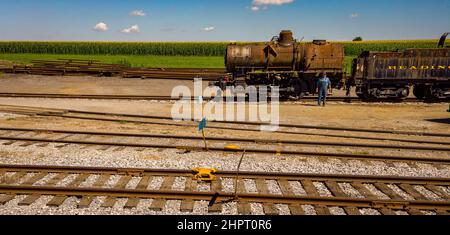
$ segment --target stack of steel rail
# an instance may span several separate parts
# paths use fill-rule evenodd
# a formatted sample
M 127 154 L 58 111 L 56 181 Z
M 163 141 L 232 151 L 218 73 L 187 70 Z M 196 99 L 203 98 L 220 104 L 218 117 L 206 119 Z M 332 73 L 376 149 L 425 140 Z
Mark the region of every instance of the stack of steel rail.
M 4 72 L 17 73 L 22 73 L 40 75 L 89 75 L 110 76 L 120 74 L 125 67 L 125 66 L 118 64 L 107 64 L 92 60 L 61 59 L 54 61 L 36 60 L 32 61 L 32 65 L 15 65 L 10 69 Z
M 59 59 L 55 61 L 39 60 L 35 60 L 31 62 L 31 65 L 16 65 L 0 68 L 0 71 L 7 73 L 21 73 L 39 75 L 55 75 L 59 76 L 66 75 L 85 75 L 108 76 L 121 76 L 125 78 L 161 79 L 188 80 L 192 80 L 197 77 L 199 77 L 207 81 L 214 81 L 226 76 L 225 69 L 206 69 L 200 68 L 196 69 L 192 68 L 189 69 L 185 68 L 167 69 L 161 68 L 131 68 L 131 67 L 119 64 L 108 64 L 93 60 L 63 59 Z

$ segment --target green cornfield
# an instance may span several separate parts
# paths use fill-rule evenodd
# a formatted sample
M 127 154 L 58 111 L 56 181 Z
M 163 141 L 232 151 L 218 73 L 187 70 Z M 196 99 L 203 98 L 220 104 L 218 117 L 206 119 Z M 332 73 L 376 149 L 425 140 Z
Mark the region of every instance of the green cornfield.
M 222 56 L 228 43 L 191 42 L 169 43 L 171 42 L 114 42 L 0 42 L 0 53 L 21 53 L 44 54 L 62 54 L 85 55 L 146 55 L 169 56 Z
M 374 41 L 352 42 L 336 42 L 344 44 L 345 48 L 345 54 L 348 56 L 358 56 L 361 52 L 366 51 L 389 51 L 402 50 L 412 48 L 436 48 L 439 40 L 401 40 L 403 41 L 397 40 L 387 40 L 385 41 Z M 450 45 L 448 42 L 446 45 Z
M 143 55 L 166 56 L 223 56 L 228 42 L 39 42 L 25 41 L 23 42 L 0 42 L 0 53 L 7 54 L 23 53 L 42 54 L 60 54 L 83 55 Z M 381 51 L 400 50 L 410 48 L 435 48 L 437 44 L 437 40 L 406 40 L 404 41 L 375 41 L 353 42 L 334 42 L 344 44 L 345 50 L 347 56 L 357 56 L 361 52 L 366 50 L 375 51 Z

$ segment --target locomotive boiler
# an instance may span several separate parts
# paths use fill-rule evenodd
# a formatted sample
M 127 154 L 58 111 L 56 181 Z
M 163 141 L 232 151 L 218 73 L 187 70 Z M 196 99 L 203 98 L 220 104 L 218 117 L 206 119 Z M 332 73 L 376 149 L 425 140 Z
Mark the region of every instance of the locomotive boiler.
M 344 78 L 343 63 L 344 65 L 344 47 L 340 44 L 333 44 L 324 40 L 317 40 L 307 43 L 300 43 L 295 40 L 291 31 L 287 30 L 283 30 L 278 36 L 273 37 L 270 42 L 263 43 L 241 44 L 231 44 L 226 48 L 225 62 L 226 68 L 231 77 L 227 77 L 214 84 L 224 89 L 228 86 L 254 86 L 259 87 L 264 86 L 268 87 L 279 86 L 280 97 L 296 100 L 301 98 L 308 93 L 315 93 L 316 87 L 316 82 L 322 73 L 326 72 L 332 83 L 335 88 L 341 86 Z

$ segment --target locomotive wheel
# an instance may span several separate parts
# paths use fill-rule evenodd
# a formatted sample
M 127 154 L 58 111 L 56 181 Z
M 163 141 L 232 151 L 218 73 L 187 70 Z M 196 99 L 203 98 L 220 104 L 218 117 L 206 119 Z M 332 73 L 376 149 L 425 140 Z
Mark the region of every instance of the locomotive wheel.
M 357 96 L 361 99 L 365 99 L 367 98 L 363 95 L 365 94 L 357 93 Z
M 293 101 L 297 101 L 303 98 L 306 94 L 305 92 L 300 92 L 300 94 L 296 96 L 289 95 L 291 96 L 287 97 L 289 98 L 289 100 Z
M 440 90 L 438 89 L 430 89 L 430 93 L 429 98 L 432 99 L 436 100 L 440 98 Z
M 424 86 L 425 90 L 424 88 L 424 95 L 425 99 L 433 100 L 434 99 L 438 99 L 439 97 L 439 93 L 434 91 L 431 86 Z
M 357 93 L 357 96 L 363 100 L 367 101 L 370 100 L 376 99 L 376 97 L 375 97 L 369 93 L 368 89 L 366 88 L 368 87 L 361 87 L 361 89 L 359 93 Z
M 293 101 L 296 101 L 303 98 L 303 97 L 307 94 L 303 91 L 306 86 L 306 85 L 303 81 L 299 80 L 291 80 L 290 84 L 289 84 L 293 91 L 292 91 L 290 95 L 288 95 L 288 98 Z
M 408 87 L 403 88 L 399 89 L 399 97 L 397 98 L 402 99 L 403 99 L 409 96 L 410 95 L 410 91 Z
M 422 85 L 416 85 L 418 86 L 414 86 L 413 93 L 415 97 L 419 99 L 423 99 L 425 96 L 425 91 L 426 87 Z

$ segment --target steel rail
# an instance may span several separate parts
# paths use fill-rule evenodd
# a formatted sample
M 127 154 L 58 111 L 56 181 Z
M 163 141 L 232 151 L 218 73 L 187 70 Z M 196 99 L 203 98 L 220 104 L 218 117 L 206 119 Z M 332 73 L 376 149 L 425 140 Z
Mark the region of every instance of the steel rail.
M 442 151 L 446 152 L 450 152 L 450 148 L 448 147 L 415 146 L 402 146 L 379 144 L 350 143 L 340 142 L 307 141 L 294 140 L 270 139 L 248 138 L 211 137 L 205 137 L 206 140 L 211 141 L 219 141 L 242 142 L 261 144 L 278 144 L 301 145 L 328 146 L 350 147 L 365 148 L 397 149 L 408 150 Z M 148 138 L 169 139 L 198 140 L 203 140 L 203 137 L 198 136 L 157 134 L 130 133 L 118 132 L 83 131 L 71 130 L 46 129 L 34 128 L 23 128 L 1 127 L 0 125 L 0 130 L 7 131 L 43 132 L 70 134 L 85 135 L 111 136 L 128 137 Z
M 156 100 L 167 101 L 190 100 L 195 100 L 199 97 L 185 97 L 179 98 L 168 96 L 157 96 L 135 95 L 100 95 L 78 94 L 58 94 L 36 93 L 9 93 L 1 92 L 0 97 L 17 98 L 47 98 L 70 99 L 94 99 L 117 100 Z M 430 103 L 435 103 L 448 102 L 450 99 L 428 100 L 424 100 L 413 98 L 408 98 L 404 100 L 400 101 L 396 100 L 385 99 L 370 101 L 364 101 L 357 97 L 332 97 L 334 96 L 326 98 L 330 101 L 340 102 L 344 102 L 377 103 L 399 103 L 404 102 L 417 103 L 421 102 Z M 304 101 L 309 101 L 316 100 L 317 97 L 307 96 L 298 101 L 292 101 L 282 100 L 279 102 L 293 103 L 293 104 Z M 223 96 L 222 100 L 225 101 L 232 101 L 230 102 L 241 101 L 236 99 L 236 97 L 228 98 Z M 213 100 L 215 97 L 204 97 L 203 99 L 206 101 Z M 154 79 L 168 79 L 166 78 L 151 78 Z M 193 80 L 191 79 L 180 79 L 183 80 Z M 248 98 L 244 100 L 248 103 Z
M 391 131 L 381 130 L 361 129 L 349 128 L 327 127 L 312 126 L 304 125 L 300 125 L 280 124 L 279 127 L 306 129 L 330 130 L 337 131 L 376 133 L 381 134 L 409 135 L 417 136 L 438 137 L 450 137 L 450 134 L 442 133 L 411 132 L 403 131 Z M 174 123 L 165 123 L 150 121 L 126 120 L 120 120 L 109 118 L 84 117 L 76 116 L 69 116 L 70 113 L 79 113 L 77 112 L 68 111 L 66 114 L 60 114 L 48 113 L 36 114 L 43 116 L 58 116 L 67 118 L 84 119 L 88 120 L 109 121 L 119 121 L 132 122 L 146 124 L 156 124 L 178 126 L 197 126 L 194 124 L 190 125 Z M 214 121 L 210 121 L 214 123 L 242 125 L 260 126 L 264 126 L 267 124 L 262 123 L 240 122 Z M 209 126 L 209 128 L 227 130 L 233 130 L 259 132 L 262 130 L 257 129 L 239 128 L 229 127 Z M 128 117 L 133 118 L 133 115 L 110 114 L 104 113 L 103 114 L 91 112 L 92 115 L 117 116 Z M 291 134 L 305 134 L 293 131 L 281 131 L 277 130 L 276 133 Z M 145 118 L 138 115 L 135 115 L 136 118 Z M 159 118 L 165 120 L 169 120 L 169 118 Z M 78 112 L 81 113 L 90 114 L 87 112 Z
M 78 94 L 74 95 L 68 94 L 53 94 L 21 93 L 0 93 L 0 97 L 8 97 L 8 98 L 12 97 L 21 98 L 47 98 L 70 99 L 94 99 L 117 100 L 160 100 L 164 101 L 179 100 L 195 100 L 195 97 L 181 98 L 175 98 L 168 96 L 155 96 L 123 95 L 98 95 Z M 211 99 L 210 97 L 206 97 L 203 99 L 207 100 Z
M 441 133 L 419 132 L 406 131 L 392 130 L 370 129 L 358 128 L 342 127 L 320 126 L 293 124 L 279 123 L 279 126 L 282 127 L 294 128 L 307 129 L 332 130 L 337 131 L 360 132 L 375 133 L 387 134 L 410 135 L 428 136 L 445 137 L 450 137 L 450 133 Z M 128 114 L 112 113 L 96 112 L 86 111 L 70 110 L 66 110 L 67 112 L 78 113 L 92 114 L 107 115 L 122 116 L 126 117 L 147 118 L 161 119 L 170 120 L 174 119 L 170 117 L 152 116 L 142 115 Z M 257 122 L 235 121 L 221 121 L 213 120 L 209 121 L 214 123 L 231 124 L 237 124 L 257 126 L 266 125 L 270 125 L 270 123 Z M 190 120 L 193 121 L 198 121 L 196 120 Z
M 450 158 L 427 157 L 401 156 L 373 155 L 358 154 L 338 153 L 316 152 L 285 150 L 248 149 L 245 149 L 247 153 L 264 154 L 281 154 L 288 155 L 311 156 L 316 156 L 336 158 L 358 159 L 371 160 L 394 161 L 407 162 L 411 161 L 416 162 L 431 163 L 446 164 L 450 164 Z M 97 141 L 74 140 L 53 139 L 26 137 L 8 137 L 0 136 L 0 140 L 35 142 L 55 143 L 70 144 L 91 145 L 125 147 L 148 148 L 173 149 L 192 151 L 205 151 L 205 147 L 191 146 L 180 146 L 174 145 L 152 144 L 126 143 L 115 142 Z M 208 150 L 218 152 L 232 152 L 234 153 L 242 151 L 236 149 L 213 147 L 209 147 Z
M 450 201 L 433 201 L 411 200 L 398 201 L 374 199 L 367 199 L 340 197 L 322 197 L 300 196 L 289 196 L 269 194 L 247 194 L 241 193 L 237 194 L 231 193 L 202 192 L 182 191 L 137 190 L 135 189 L 81 188 L 50 187 L 42 186 L 22 186 L 0 185 L 0 192 L 7 194 L 20 194 L 62 196 L 75 196 L 79 197 L 86 196 L 106 196 L 118 198 L 160 199 L 175 200 L 197 200 L 210 201 L 213 197 L 217 197 L 216 203 L 228 202 L 236 199 L 241 202 L 266 203 L 295 204 L 317 205 L 336 206 L 348 206 L 368 208 L 372 208 L 377 205 L 402 205 L 404 209 L 412 208 L 426 210 L 450 210 Z
M 4 93 L 0 93 L 0 97 L 15 98 L 49 98 L 72 99 L 100 99 L 123 100 L 158 100 L 167 101 L 190 100 L 196 100 L 199 98 L 194 96 L 186 97 L 158 96 L 134 95 L 100 95 L 78 94 L 59 94 L 37 93 L 6 93 L 2 92 Z M 354 97 L 327 97 L 331 101 L 357 101 L 361 99 Z M 236 97 L 222 97 L 224 101 L 237 101 Z M 214 97 L 203 97 L 203 100 L 207 101 L 215 99 Z M 315 97 L 304 97 L 304 100 L 313 100 L 318 99 Z M 247 101 L 249 99 L 244 99 Z

